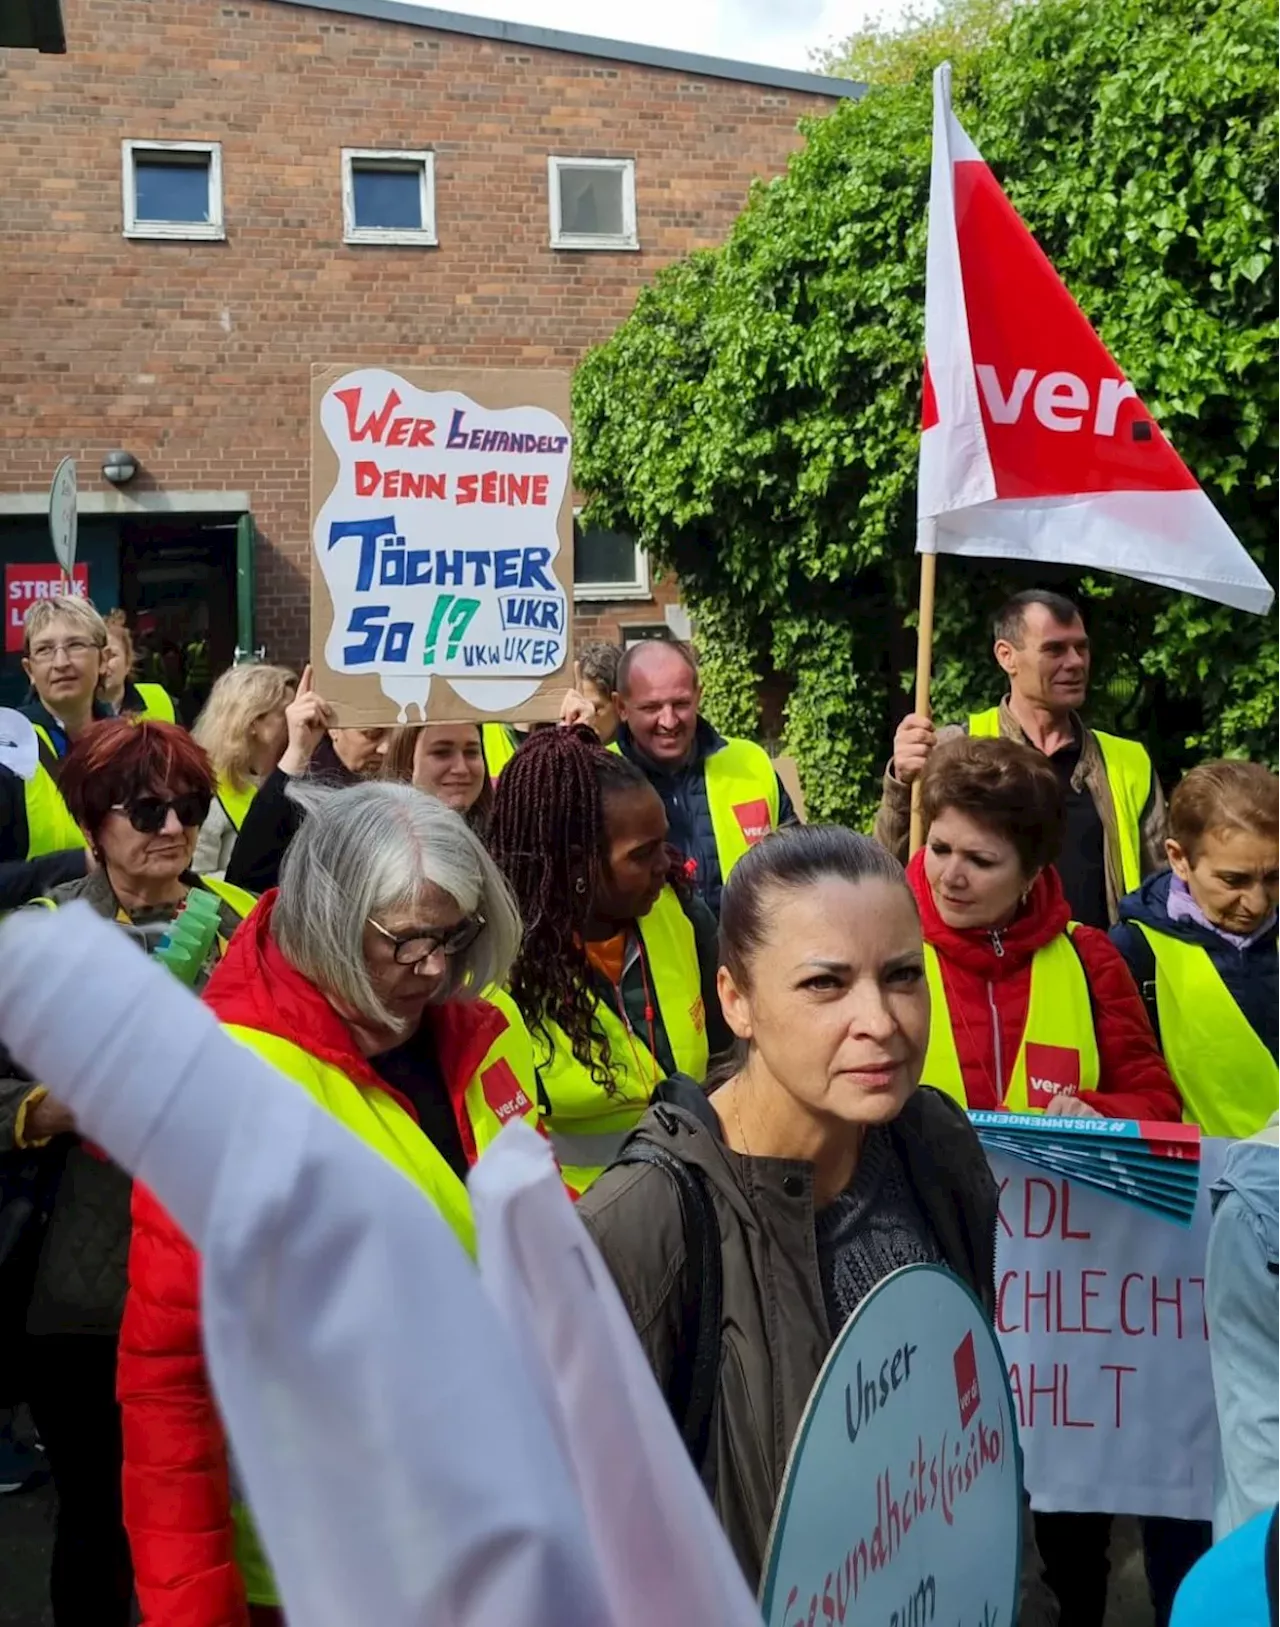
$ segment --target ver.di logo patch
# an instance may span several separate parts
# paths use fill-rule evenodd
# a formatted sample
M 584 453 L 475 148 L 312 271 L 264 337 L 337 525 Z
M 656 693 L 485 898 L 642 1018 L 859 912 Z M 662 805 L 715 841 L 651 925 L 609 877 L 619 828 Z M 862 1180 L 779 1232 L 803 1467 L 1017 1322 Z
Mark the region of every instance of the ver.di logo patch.
M 1080 1052 L 1074 1048 L 1028 1042 L 1026 1046 L 1026 1065 L 1029 1105 L 1043 1109 L 1054 1096 L 1061 1095 L 1077 1096 L 1080 1089 Z
M 514 1118 L 523 1116 L 529 1112 L 532 1104 L 508 1062 L 504 1058 L 500 1058 L 481 1073 L 481 1086 L 486 1103 L 501 1123 L 505 1124 Z
M 771 829 L 769 807 L 766 799 L 762 798 L 745 803 L 734 805 L 733 812 L 748 846 L 753 846 L 765 837 Z

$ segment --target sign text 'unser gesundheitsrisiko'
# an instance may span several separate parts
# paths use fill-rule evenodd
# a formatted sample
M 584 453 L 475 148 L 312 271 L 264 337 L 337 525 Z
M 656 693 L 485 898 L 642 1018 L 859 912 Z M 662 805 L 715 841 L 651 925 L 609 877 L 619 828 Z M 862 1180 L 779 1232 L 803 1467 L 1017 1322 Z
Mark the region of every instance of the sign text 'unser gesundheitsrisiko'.
M 1017 1568 L 1019 1481 L 1013 1426 L 999 1355 L 979 1306 L 955 1279 L 935 1268 L 911 1268 L 888 1280 L 880 1306 L 872 1295 L 838 1342 L 814 1393 L 792 1459 L 771 1543 L 763 1603 L 769 1627 L 831 1627 L 846 1622 L 879 1627 L 1010 1627 Z

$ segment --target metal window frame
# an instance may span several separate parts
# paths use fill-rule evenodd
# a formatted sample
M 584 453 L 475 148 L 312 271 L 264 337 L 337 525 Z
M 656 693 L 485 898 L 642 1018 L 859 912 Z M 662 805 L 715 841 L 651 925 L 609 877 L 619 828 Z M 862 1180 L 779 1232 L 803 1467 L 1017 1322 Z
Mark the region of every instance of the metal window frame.
M 123 234 L 126 238 L 143 240 L 224 241 L 226 236 L 223 197 L 222 144 L 218 141 L 182 141 L 148 140 L 127 138 L 122 141 L 122 176 Z M 136 157 L 175 152 L 204 154 L 208 160 L 208 176 L 210 221 L 193 222 L 140 220 L 137 215 Z
M 576 578 L 577 552 L 575 541 L 575 577 L 573 595 L 575 601 L 605 601 L 646 600 L 652 598 L 650 567 L 647 552 L 632 538 L 635 560 L 635 582 L 617 583 L 581 583 Z M 580 509 L 574 508 L 574 528 L 581 529 Z
M 550 221 L 550 245 L 553 249 L 579 251 L 638 251 L 640 246 L 638 239 L 635 182 L 636 160 L 624 157 L 594 158 L 558 154 L 547 156 Z M 567 233 L 561 229 L 561 204 L 560 173 L 562 168 L 595 169 L 617 173 L 621 180 L 622 235 Z
M 435 211 L 434 149 L 401 150 L 388 149 L 342 148 L 341 167 L 344 243 L 351 245 L 381 245 L 427 247 L 438 246 Z M 402 171 L 411 167 L 418 168 L 422 226 L 416 229 L 404 228 L 360 227 L 356 220 L 353 171 L 357 167 L 375 170 L 381 166 L 388 170 Z

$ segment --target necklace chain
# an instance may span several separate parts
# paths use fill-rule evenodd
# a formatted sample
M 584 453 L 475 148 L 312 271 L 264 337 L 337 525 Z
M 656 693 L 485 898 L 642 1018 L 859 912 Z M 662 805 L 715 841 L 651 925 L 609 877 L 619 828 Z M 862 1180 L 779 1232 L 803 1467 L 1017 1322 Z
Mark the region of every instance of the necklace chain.
M 736 1080 L 731 1095 L 731 1103 L 733 1110 L 736 1128 L 743 1146 L 744 1154 L 748 1157 L 752 1156 L 743 1125 L 738 1098 L 738 1088 Z

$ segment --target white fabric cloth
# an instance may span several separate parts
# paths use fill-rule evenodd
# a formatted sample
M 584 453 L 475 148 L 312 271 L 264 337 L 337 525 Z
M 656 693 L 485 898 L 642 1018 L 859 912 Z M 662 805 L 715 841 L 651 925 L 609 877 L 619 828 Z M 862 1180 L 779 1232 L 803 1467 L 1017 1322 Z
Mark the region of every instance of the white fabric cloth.
M 759 1627 L 761 1616 L 675 1426 L 604 1261 L 574 1213 L 547 1142 L 524 1123 L 512 1123 L 475 1167 L 470 1184 L 476 1217 L 482 1278 L 545 1393 L 579 1489 L 616 1627 L 714 1623 L 716 1627 Z
M 13 917 L 0 928 L 0 1037 L 18 1059 L 75 1111 L 82 1130 L 154 1190 L 201 1251 L 205 1348 L 214 1390 L 293 1627 L 610 1627 L 613 1622 L 579 1498 L 531 1371 L 451 1232 L 408 1180 L 316 1106 L 303 1091 L 230 1039 L 189 992 L 83 904 Z

